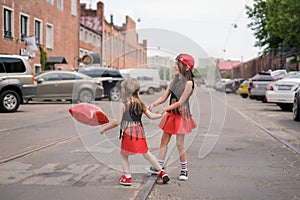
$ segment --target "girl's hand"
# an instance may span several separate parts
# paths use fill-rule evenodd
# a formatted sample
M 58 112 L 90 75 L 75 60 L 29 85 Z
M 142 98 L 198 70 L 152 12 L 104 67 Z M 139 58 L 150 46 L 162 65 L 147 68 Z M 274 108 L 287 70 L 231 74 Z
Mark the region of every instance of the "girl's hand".
M 105 131 L 104 128 L 101 128 L 100 130 L 100 134 L 104 134 Z
M 150 104 L 148 107 L 148 108 L 151 112 L 154 106 L 153 104 Z
M 161 114 L 162 115 L 165 111 L 162 109 L 156 111 L 157 114 Z

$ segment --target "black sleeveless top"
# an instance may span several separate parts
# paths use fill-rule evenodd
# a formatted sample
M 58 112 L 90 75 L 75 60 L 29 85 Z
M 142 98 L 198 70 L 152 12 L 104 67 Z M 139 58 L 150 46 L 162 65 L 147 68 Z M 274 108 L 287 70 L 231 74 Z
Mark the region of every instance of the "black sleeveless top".
M 143 113 L 139 114 L 139 115 L 134 112 L 130 110 L 128 104 L 125 104 L 125 110 L 123 114 L 121 123 L 120 128 L 120 132 L 119 139 L 122 139 L 124 135 L 125 130 L 129 127 L 130 129 L 130 140 L 132 140 L 133 129 L 135 129 L 136 136 L 135 136 L 137 141 L 138 139 L 138 134 L 139 130 L 138 126 L 141 126 L 143 131 L 143 135 L 142 139 L 146 138 L 145 137 L 145 135 L 141 119 Z

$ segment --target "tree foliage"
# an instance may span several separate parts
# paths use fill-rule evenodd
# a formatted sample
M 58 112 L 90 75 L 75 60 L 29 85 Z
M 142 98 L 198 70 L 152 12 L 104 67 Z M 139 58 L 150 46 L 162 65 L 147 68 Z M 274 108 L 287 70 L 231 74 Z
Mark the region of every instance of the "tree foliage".
M 286 52 L 292 50 L 299 52 L 300 44 L 300 0 L 254 0 L 253 7 L 247 6 L 246 5 L 246 9 L 248 17 L 251 21 L 248 26 L 254 33 L 256 40 L 255 46 L 260 47 L 266 52 L 272 50 L 279 51 L 282 46 Z
M 39 47 L 40 53 L 40 61 L 41 67 L 43 71 L 46 70 L 46 64 L 47 58 L 47 54 L 44 50 L 42 46 Z

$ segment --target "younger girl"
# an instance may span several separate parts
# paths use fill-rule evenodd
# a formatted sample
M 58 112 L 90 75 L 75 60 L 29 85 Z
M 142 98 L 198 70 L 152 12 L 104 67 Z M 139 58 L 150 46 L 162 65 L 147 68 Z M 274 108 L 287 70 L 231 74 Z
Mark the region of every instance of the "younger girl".
M 120 177 L 119 184 L 128 186 L 131 185 L 132 180 L 130 172 L 130 165 L 128 159 L 129 155 L 142 154 L 159 172 L 157 177 L 162 179 L 163 183 L 167 183 L 170 179 L 167 173 L 164 171 L 154 155 L 149 152 L 143 127 L 141 119 L 143 113 L 150 119 L 156 119 L 162 117 L 162 114 L 156 114 L 152 113 L 148 110 L 146 106 L 140 99 L 138 95 L 139 93 L 140 85 L 137 79 L 130 78 L 122 82 L 121 87 L 122 99 L 122 103 L 120 104 L 119 113 L 116 119 L 110 123 L 105 126 L 101 128 L 100 133 L 103 134 L 104 132 L 117 126 L 120 124 L 120 129 L 121 149 L 120 153 L 121 155 L 121 163 L 124 174 Z

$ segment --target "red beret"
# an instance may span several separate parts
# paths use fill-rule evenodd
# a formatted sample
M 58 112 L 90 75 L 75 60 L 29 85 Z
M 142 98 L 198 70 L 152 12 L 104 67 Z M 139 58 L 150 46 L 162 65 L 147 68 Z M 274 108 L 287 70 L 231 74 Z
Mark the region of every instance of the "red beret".
M 187 65 L 187 66 L 191 71 L 194 67 L 194 58 L 191 56 L 187 54 L 179 54 L 176 58 L 176 60 L 180 61 L 186 65 Z

